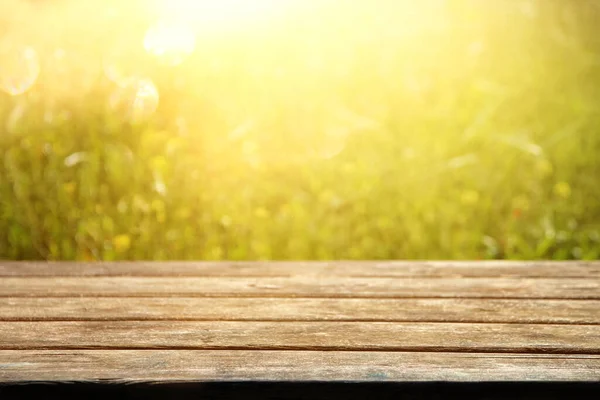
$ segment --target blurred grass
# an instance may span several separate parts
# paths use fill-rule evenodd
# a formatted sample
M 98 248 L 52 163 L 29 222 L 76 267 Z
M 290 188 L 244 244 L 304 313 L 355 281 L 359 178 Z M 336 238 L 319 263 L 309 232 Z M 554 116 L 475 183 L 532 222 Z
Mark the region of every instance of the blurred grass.
M 41 33 L 22 32 L 5 20 L 6 29 L 33 42 L 40 57 L 41 73 L 35 85 L 23 95 L 0 94 L 0 258 L 65 260 L 176 259 L 488 259 L 600 259 L 600 34 L 600 1 L 511 0 L 423 2 L 424 6 L 381 0 L 369 6 L 349 6 L 333 1 L 317 14 L 294 15 L 251 31 L 225 37 L 198 36 L 195 53 L 179 67 L 168 67 L 135 52 L 148 21 L 128 25 L 129 32 L 107 33 L 79 20 L 54 32 L 44 31 L 52 7 L 26 9 Z M 119 44 L 126 49 L 118 67 L 152 79 L 161 97 L 157 110 L 145 118 L 132 120 L 130 110 L 106 106 L 117 87 L 102 74 L 102 56 Z M 57 48 L 80 58 L 81 63 L 51 64 Z M 92 50 L 88 43 L 102 35 L 111 36 Z

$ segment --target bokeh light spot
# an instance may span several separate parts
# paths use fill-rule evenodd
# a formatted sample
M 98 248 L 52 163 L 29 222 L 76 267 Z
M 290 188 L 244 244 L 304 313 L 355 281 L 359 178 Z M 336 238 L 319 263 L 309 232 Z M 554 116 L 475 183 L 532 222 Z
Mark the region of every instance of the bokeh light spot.
M 44 89 L 56 100 L 66 100 L 80 98 L 92 90 L 98 79 L 101 74 L 101 67 L 96 59 L 78 49 L 57 47 L 53 50 L 52 55 L 45 60 L 44 77 L 49 78 L 44 81 Z
M 36 51 L 31 47 L 25 47 L 9 46 L 4 48 L 0 49 L 0 88 L 7 93 L 13 96 L 17 96 L 26 92 L 35 84 L 40 72 L 40 65 Z
M 123 113 L 131 122 L 140 122 L 149 118 L 155 112 L 158 107 L 159 101 L 159 94 L 158 90 L 152 81 L 148 79 L 138 78 L 133 78 L 118 86 L 109 99 L 110 108 L 114 111 Z
M 348 133 L 346 129 L 342 127 L 335 128 L 326 129 L 316 140 L 313 144 L 311 149 L 314 156 L 323 159 L 331 159 L 342 153 L 346 146 L 347 137 Z
M 195 35 L 192 29 L 181 23 L 175 23 L 159 22 L 148 29 L 144 38 L 144 47 L 148 53 L 158 58 L 162 63 L 173 66 L 179 65 L 193 53 L 195 46 Z
M 128 37 L 124 37 L 122 42 L 118 43 L 103 55 L 102 60 L 102 66 L 105 76 L 111 81 L 121 86 L 129 84 L 131 80 L 139 77 L 148 75 L 147 60 L 147 55 L 142 47 L 136 42 Z

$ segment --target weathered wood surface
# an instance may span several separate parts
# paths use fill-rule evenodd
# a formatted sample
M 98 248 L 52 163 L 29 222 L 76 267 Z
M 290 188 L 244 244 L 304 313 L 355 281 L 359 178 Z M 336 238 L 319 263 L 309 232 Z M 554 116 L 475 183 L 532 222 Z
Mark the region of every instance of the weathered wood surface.
M 271 381 L 441 381 L 597 381 L 600 377 L 600 355 L 491 354 L 434 352 L 380 352 L 284 351 L 241 350 L 237 351 L 202 350 L 146 350 L 142 351 L 128 350 L 0 350 L 0 378 L 5 381 L 86 381 L 91 379 L 121 382 L 158 381 L 246 381 L 250 380 Z
M 0 262 L 0 382 L 45 381 L 236 381 L 240 380 L 329 381 L 600 381 L 600 263 L 434 262 L 246 263 L 30 263 Z
M 297 350 L 408 351 L 485 352 L 510 353 L 519 352 L 600 354 L 600 325 L 560 325 L 429 323 L 347 322 L 289 322 L 219 321 L 201 322 L 179 321 L 123 321 L 101 322 L 86 321 L 82 322 L 16 322 L 0 324 L 0 349 L 115 349 L 122 348 L 154 349 L 158 348 L 221 349 Z
M 158 320 L 176 321 L 183 320 L 210 321 L 347 321 L 424 322 L 518 323 L 541 324 L 600 324 L 600 301 L 596 300 L 486 299 L 344 299 L 318 298 L 207 298 L 163 297 L 153 298 L 67 297 L 33 298 L 0 297 L 0 321 L 81 321 Z
M 131 297 L 189 296 L 206 297 L 320 297 L 343 298 L 424 298 L 511 298 L 600 299 L 600 279 L 580 278 L 428 278 L 367 278 L 294 276 L 290 277 L 135 277 L 8 277 L 0 279 L 0 297 L 63 297 L 86 296 Z

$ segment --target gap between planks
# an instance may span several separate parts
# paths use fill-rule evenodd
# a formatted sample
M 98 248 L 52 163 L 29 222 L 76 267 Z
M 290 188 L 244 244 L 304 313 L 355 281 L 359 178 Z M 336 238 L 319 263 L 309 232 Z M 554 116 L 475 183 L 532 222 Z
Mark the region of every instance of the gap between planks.
M 127 383 L 140 382 L 184 382 L 285 381 L 392 382 L 417 382 L 430 381 L 467 382 L 498 381 L 505 382 L 527 381 L 548 382 L 566 381 L 577 382 L 597 382 L 600 378 L 600 355 L 538 355 L 516 354 L 363 352 L 273 351 L 151 350 L 94 350 L 60 351 L 45 350 L 23 351 L 0 350 L 0 382 L 71 381 L 94 381 Z
M 346 261 L 324 262 L 279 261 L 263 262 L 22 262 L 0 261 L 0 276 L 11 277 L 24 276 L 31 277 L 54 276 L 141 276 L 152 277 L 160 276 L 231 277 L 284 277 L 313 275 L 324 276 L 409 278 L 470 277 L 510 277 L 543 278 L 555 277 L 566 278 L 600 278 L 600 262 L 564 261 L 537 261 L 533 262 L 511 261 Z
M 0 298 L 0 321 L 89 320 L 191 320 L 268 321 L 335 321 L 430 322 L 480 323 L 600 324 L 600 301 L 590 300 L 552 300 L 460 299 L 330 299 L 216 298 L 99 298 L 66 297 L 62 298 Z
M 383 278 L 313 277 L 299 276 L 287 278 L 247 278 L 149 277 L 52 277 L 40 278 L 8 277 L 0 279 L 0 297 L 71 297 L 75 296 L 130 297 L 172 296 L 201 297 L 267 297 L 360 298 L 526 298 L 551 299 L 600 299 L 600 279 L 548 278 L 540 279 L 518 278 L 445 278 L 429 279 L 409 278 L 403 279 Z

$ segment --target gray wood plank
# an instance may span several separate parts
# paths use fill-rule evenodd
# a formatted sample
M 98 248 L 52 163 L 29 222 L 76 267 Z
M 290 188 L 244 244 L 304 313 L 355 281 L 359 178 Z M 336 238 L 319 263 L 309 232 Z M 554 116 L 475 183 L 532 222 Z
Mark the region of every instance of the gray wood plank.
M 0 320 L 97 320 L 218 320 L 329 321 L 449 322 L 539 323 L 570 324 L 600 324 L 600 300 L 543 300 L 521 299 L 517 300 L 495 299 L 337 299 L 243 298 L 74 298 L 62 298 L 0 298 Z
M 7 277 L 0 279 L 0 297 L 104 296 L 123 297 L 143 296 L 150 297 L 156 296 L 241 297 L 289 297 L 376 298 L 423 298 L 427 297 L 442 298 L 542 298 L 569 299 L 600 299 L 600 280 L 577 278 L 550 278 L 546 279 L 514 278 L 409 278 L 403 279 L 379 278 L 318 277 L 299 276 L 286 278 L 270 277 L 260 278 L 220 277 L 49 277 L 45 278 Z
M 0 276 L 55 276 L 179 276 L 280 277 L 302 275 L 314 275 L 360 277 L 524 277 L 600 278 L 600 262 L 565 261 L 370 261 L 299 262 L 147 262 L 22 262 L 0 261 Z
M 312 350 L 342 351 L 346 350 L 469 352 L 516 353 L 561 353 L 600 354 L 600 325 L 570 325 L 484 324 L 357 322 L 296 322 L 212 321 L 208 322 L 172 321 L 108 321 L 98 322 L 86 321 L 79 322 L 0 322 L 0 349 L 181 349 Z
M 32 350 L 26 351 L 0 350 L 0 382 L 51 381 L 153 382 L 212 381 L 360 381 L 364 382 L 401 381 L 459 381 L 463 382 L 498 381 L 563 381 L 596 382 L 600 379 L 600 355 L 548 355 L 453 353 L 389 352 L 271 351 L 138 350 Z

